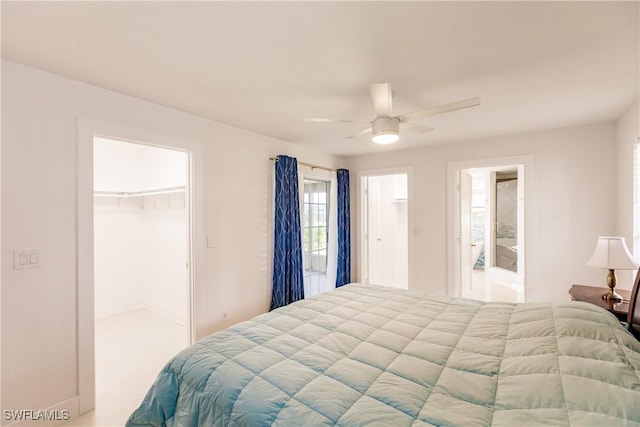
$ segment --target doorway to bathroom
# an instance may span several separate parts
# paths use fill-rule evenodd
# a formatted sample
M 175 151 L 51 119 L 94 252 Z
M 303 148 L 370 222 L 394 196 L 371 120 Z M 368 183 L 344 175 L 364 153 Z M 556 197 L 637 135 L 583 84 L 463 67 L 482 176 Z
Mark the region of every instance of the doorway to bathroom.
M 450 163 L 448 167 L 449 188 L 448 192 L 451 223 L 449 229 L 448 244 L 451 256 L 449 266 L 450 294 L 458 296 L 486 301 L 525 302 L 526 236 L 525 209 L 525 161 L 512 158 L 458 162 Z

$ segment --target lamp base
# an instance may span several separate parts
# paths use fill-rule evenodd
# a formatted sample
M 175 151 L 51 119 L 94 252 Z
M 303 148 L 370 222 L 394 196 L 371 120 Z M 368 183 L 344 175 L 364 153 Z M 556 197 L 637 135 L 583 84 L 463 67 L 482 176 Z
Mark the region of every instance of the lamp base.
M 610 301 L 615 302 L 623 301 L 623 297 L 612 289 L 606 293 L 602 295 L 602 299 L 606 301 Z
M 610 301 L 622 301 L 623 297 L 616 292 L 615 289 L 617 282 L 617 280 L 614 269 L 609 269 L 607 277 L 607 286 L 609 287 L 609 291 L 601 296 L 603 300 Z

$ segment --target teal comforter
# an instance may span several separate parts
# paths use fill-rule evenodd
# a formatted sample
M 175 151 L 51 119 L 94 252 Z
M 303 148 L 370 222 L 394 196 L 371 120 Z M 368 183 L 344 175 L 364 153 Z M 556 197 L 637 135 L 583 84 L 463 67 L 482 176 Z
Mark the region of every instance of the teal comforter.
M 167 364 L 137 410 L 130 417 L 126 426 L 317 426 L 324 425 L 353 426 L 589 426 L 640 426 L 640 345 L 611 314 L 595 306 L 580 302 L 508 304 L 440 297 L 370 285 L 353 284 L 319 296 L 300 301 L 212 335 L 184 350 Z

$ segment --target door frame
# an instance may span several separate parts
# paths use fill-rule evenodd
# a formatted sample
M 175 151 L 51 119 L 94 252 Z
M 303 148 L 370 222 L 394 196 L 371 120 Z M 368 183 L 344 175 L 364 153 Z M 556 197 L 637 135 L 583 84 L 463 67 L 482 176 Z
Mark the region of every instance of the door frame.
M 355 257 L 357 265 L 356 268 L 357 276 L 356 281 L 366 283 L 365 279 L 368 280 L 366 269 L 367 265 L 366 260 L 367 253 L 364 230 L 367 225 L 366 210 L 364 207 L 366 201 L 365 186 L 366 178 L 373 176 L 381 176 L 403 174 L 407 174 L 407 220 L 408 260 L 407 258 L 408 289 L 412 289 L 414 277 L 414 262 L 413 255 L 414 251 L 413 230 L 413 166 L 404 166 L 391 168 L 363 170 L 359 170 L 356 175 L 357 179 L 356 215 L 358 227 L 356 227 L 356 244 L 357 256 Z
M 534 228 L 535 220 L 534 216 L 536 204 L 535 183 L 535 156 L 530 154 L 512 156 L 447 162 L 447 237 L 446 241 L 447 261 L 447 294 L 454 297 L 461 297 L 461 260 L 459 247 L 460 227 L 460 220 L 459 179 L 461 170 L 479 168 L 498 168 L 518 165 L 518 170 L 523 169 L 524 213 L 522 233 L 525 240 L 524 249 L 524 256 L 522 260 L 524 264 L 524 278 L 523 282 L 525 299 L 527 294 L 527 280 L 532 270 L 532 264 L 531 260 L 535 259 L 535 250 L 536 246 Z
M 188 343 L 194 343 L 197 337 L 198 313 L 205 312 L 203 290 L 198 284 L 204 283 L 203 259 L 204 253 L 201 246 L 196 244 L 196 236 L 203 235 L 203 203 L 202 190 L 203 186 L 202 165 L 204 151 L 201 143 L 172 137 L 148 131 L 86 118 L 78 118 L 77 124 L 76 167 L 76 210 L 77 214 L 76 231 L 76 285 L 77 301 L 76 308 L 77 346 L 76 350 L 77 364 L 77 380 L 78 414 L 82 414 L 95 409 L 95 348 L 94 255 L 93 154 L 93 138 L 97 136 L 185 152 L 188 156 L 188 169 L 186 198 L 189 209 L 188 224 L 189 245 L 188 250 L 189 273 L 188 302 Z
M 471 263 L 472 255 L 472 201 L 473 197 L 472 192 L 472 174 L 466 169 L 458 169 L 459 188 L 459 195 L 457 199 L 459 203 L 459 219 L 458 223 L 459 229 L 459 243 L 460 249 L 459 253 L 460 261 L 460 276 L 461 294 L 472 289 L 472 267 Z

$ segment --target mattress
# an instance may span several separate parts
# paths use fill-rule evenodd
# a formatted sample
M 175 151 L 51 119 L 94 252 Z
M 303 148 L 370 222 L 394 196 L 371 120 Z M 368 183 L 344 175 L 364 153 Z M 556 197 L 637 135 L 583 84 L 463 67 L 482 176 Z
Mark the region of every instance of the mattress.
M 509 304 L 441 297 L 371 285 L 351 284 L 336 290 L 291 304 L 209 336 L 182 351 L 165 365 L 138 409 L 130 417 L 126 426 L 324 426 L 521 426 L 530 425 L 589 426 L 640 426 L 640 344 L 611 314 L 595 306 L 581 302 Z

